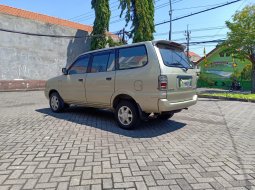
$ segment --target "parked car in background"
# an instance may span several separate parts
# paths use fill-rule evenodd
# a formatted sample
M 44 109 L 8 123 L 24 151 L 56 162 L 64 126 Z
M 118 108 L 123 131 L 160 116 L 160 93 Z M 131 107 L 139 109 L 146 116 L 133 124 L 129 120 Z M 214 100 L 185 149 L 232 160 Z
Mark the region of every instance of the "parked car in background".
M 119 126 L 125 129 L 130 129 L 138 125 L 140 120 L 146 119 L 152 113 L 161 119 L 169 119 L 176 113 L 197 103 L 196 86 L 197 77 L 196 71 L 184 52 L 184 46 L 174 42 L 162 40 L 150 41 L 97 50 L 84 53 L 77 58 L 71 66 L 62 69 L 63 75 L 48 80 L 46 84 L 45 94 L 49 101 L 52 112 L 60 112 L 66 107 L 71 104 L 99 108 L 108 108 L 114 111 L 117 122 Z

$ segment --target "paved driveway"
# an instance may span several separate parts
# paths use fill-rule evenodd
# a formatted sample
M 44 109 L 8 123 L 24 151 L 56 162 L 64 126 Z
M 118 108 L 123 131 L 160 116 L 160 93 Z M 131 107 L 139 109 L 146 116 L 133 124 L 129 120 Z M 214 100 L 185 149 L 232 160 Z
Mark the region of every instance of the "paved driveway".
M 55 114 L 50 111 L 46 100 L 42 92 L 14 92 L 6 93 L 0 92 L 0 189 L 80 189 L 153 189 L 255 189 L 255 104 L 226 101 L 200 99 L 198 104 L 183 112 L 176 114 L 173 119 L 166 122 L 161 122 L 154 120 L 143 124 L 134 131 L 126 131 L 117 127 L 110 112 L 91 109 L 71 109 L 65 113 Z

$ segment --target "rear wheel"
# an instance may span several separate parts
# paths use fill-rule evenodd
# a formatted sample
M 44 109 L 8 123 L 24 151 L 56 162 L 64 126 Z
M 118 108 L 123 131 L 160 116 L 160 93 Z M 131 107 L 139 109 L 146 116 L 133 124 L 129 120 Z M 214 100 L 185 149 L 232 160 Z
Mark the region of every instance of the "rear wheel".
M 49 101 L 51 110 L 54 112 L 61 112 L 64 108 L 64 102 L 57 92 L 53 92 L 50 96 L 50 100 Z
M 140 120 L 139 115 L 137 108 L 137 107 L 133 102 L 125 101 L 121 101 L 117 106 L 115 112 L 115 117 L 119 126 L 124 129 L 132 129 L 139 124 Z
M 172 116 L 173 118 L 174 113 L 161 113 L 163 114 L 159 114 L 158 117 L 159 119 L 163 120 L 167 120 L 171 118 Z

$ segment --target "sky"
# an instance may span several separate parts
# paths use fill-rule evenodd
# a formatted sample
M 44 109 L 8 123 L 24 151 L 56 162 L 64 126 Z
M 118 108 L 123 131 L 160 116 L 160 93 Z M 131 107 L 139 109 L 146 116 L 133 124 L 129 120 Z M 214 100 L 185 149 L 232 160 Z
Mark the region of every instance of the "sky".
M 210 11 L 172 22 L 172 40 L 181 43 L 186 43 L 185 31 L 188 27 L 190 31 L 190 41 L 192 42 L 224 39 L 228 31 L 224 22 L 232 19 L 232 16 L 235 12 L 240 10 L 247 5 L 255 4 L 255 0 L 241 0 L 241 1 L 227 6 Z M 94 18 L 94 11 L 91 7 L 91 0 L 71 0 L 73 1 L 54 0 L 0 0 L 0 4 L 6 5 L 17 8 L 60 18 L 88 25 L 93 25 Z M 173 15 L 173 19 L 182 16 L 229 2 L 234 0 L 172 0 Z M 111 32 L 115 32 L 119 31 L 125 27 L 125 23 L 124 19 L 119 17 L 120 13 L 118 0 L 110 0 L 111 14 L 110 26 L 109 31 Z M 169 20 L 169 0 L 155 0 L 155 23 Z M 210 52 L 214 48 L 216 44 L 209 43 L 205 44 L 191 45 L 190 50 L 203 57 L 203 52 L 205 47 L 206 53 Z M 157 26 L 154 35 L 154 39 L 168 39 L 169 23 Z M 124 30 L 130 31 L 130 23 Z M 131 44 L 132 40 L 129 41 Z

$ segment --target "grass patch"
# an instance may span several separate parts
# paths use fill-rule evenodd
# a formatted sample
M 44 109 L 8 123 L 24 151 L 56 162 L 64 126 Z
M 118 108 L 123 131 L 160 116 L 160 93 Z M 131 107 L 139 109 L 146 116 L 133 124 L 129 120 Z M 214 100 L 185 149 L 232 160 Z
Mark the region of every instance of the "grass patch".
M 228 93 L 203 93 L 200 95 L 207 96 L 221 97 L 228 98 L 233 98 L 243 100 L 255 100 L 255 94 L 244 94 L 232 93 L 226 92 Z

